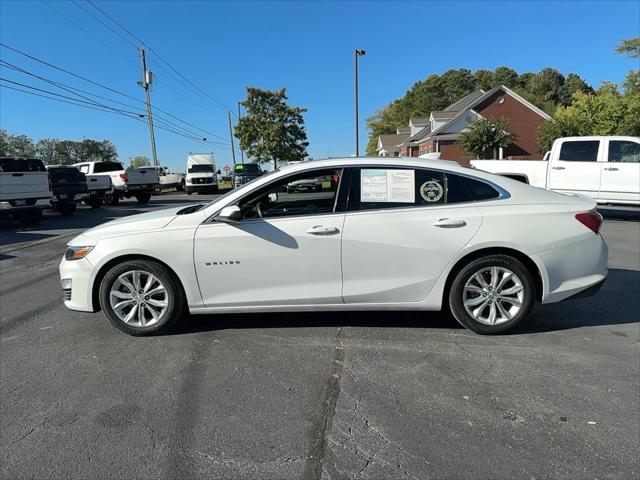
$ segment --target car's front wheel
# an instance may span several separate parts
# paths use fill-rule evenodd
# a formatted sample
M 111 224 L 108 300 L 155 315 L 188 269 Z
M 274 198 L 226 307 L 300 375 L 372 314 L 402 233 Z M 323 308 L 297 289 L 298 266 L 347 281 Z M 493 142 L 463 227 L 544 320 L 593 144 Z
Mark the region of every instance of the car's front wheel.
M 449 308 L 456 320 L 468 329 L 480 334 L 495 334 L 509 330 L 529 315 L 534 305 L 536 297 L 535 282 L 529 270 L 516 258 L 506 255 L 492 255 L 474 260 L 456 274 L 449 291 Z
M 163 265 L 154 261 L 140 260 L 130 260 L 112 267 L 102 279 L 99 292 L 100 305 L 106 316 L 114 326 L 128 334 L 136 336 L 157 334 L 167 330 L 178 321 L 184 312 L 185 299 L 183 291 L 179 281 L 172 272 Z

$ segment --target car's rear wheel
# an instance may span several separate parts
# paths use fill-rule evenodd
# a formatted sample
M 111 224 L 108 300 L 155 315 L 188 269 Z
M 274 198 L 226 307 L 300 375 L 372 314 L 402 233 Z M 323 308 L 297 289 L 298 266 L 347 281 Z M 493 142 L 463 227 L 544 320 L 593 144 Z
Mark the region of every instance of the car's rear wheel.
M 113 325 L 124 332 L 136 336 L 157 334 L 165 331 L 178 321 L 184 312 L 185 303 L 183 290 L 178 279 L 164 266 L 157 262 L 142 260 L 133 260 L 116 265 L 107 272 L 100 285 L 99 297 L 102 310 Z
M 135 196 L 139 204 L 147 204 L 151 198 L 151 193 L 140 193 Z
M 119 192 L 115 191 L 111 192 L 113 193 L 107 193 L 105 194 L 104 203 L 108 205 L 115 206 L 119 205 L 120 197 Z
M 536 299 L 535 283 L 531 273 L 518 259 L 507 255 L 492 255 L 474 260 L 456 274 L 449 291 L 449 307 L 456 320 L 468 329 L 480 334 L 495 334 L 509 330 L 529 315 Z

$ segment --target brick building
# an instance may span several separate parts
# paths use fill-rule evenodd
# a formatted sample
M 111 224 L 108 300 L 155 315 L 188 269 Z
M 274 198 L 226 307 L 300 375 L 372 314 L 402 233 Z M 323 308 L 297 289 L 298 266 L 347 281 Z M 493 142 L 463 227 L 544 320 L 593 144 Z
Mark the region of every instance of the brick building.
M 498 86 L 486 92 L 482 90 L 473 92 L 441 111 L 432 112 L 428 118 L 411 118 L 409 125 L 410 136 L 396 146 L 399 156 L 411 156 L 415 157 L 432 152 L 441 152 L 441 159 L 454 160 L 463 165 L 468 165 L 470 158 L 461 151 L 457 142 L 459 135 L 473 121 L 480 118 L 506 118 L 509 123 L 509 131 L 517 136 L 514 143 L 497 153 L 497 158 L 516 159 L 541 159 L 543 155 L 539 150 L 536 139 L 537 130 L 550 116 L 505 86 Z

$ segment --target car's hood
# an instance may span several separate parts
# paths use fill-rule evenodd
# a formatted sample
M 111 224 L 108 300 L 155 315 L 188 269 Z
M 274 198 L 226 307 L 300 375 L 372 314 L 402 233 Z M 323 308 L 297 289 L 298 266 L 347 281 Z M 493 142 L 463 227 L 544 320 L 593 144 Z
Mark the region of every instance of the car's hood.
M 149 230 L 156 230 L 165 227 L 176 218 L 177 212 L 188 207 L 183 205 L 175 208 L 158 210 L 146 213 L 129 216 L 104 223 L 84 232 L 80 235 L 69 242 L 69 245 L 92 245 L 98 242 L 101 238 L 126 234 Z

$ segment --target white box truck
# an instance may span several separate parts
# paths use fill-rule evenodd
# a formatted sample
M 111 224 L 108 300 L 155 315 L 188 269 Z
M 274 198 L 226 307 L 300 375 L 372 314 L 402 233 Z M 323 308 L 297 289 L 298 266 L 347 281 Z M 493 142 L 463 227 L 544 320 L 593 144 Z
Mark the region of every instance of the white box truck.
M 185 189 L 187 194 L 198 193 L 218 193 L 218 176 L 221 172 L 216 169 L 215 162 L 213 153 L 189 153 L 187 161 L 187 168 L 185 180 Z

